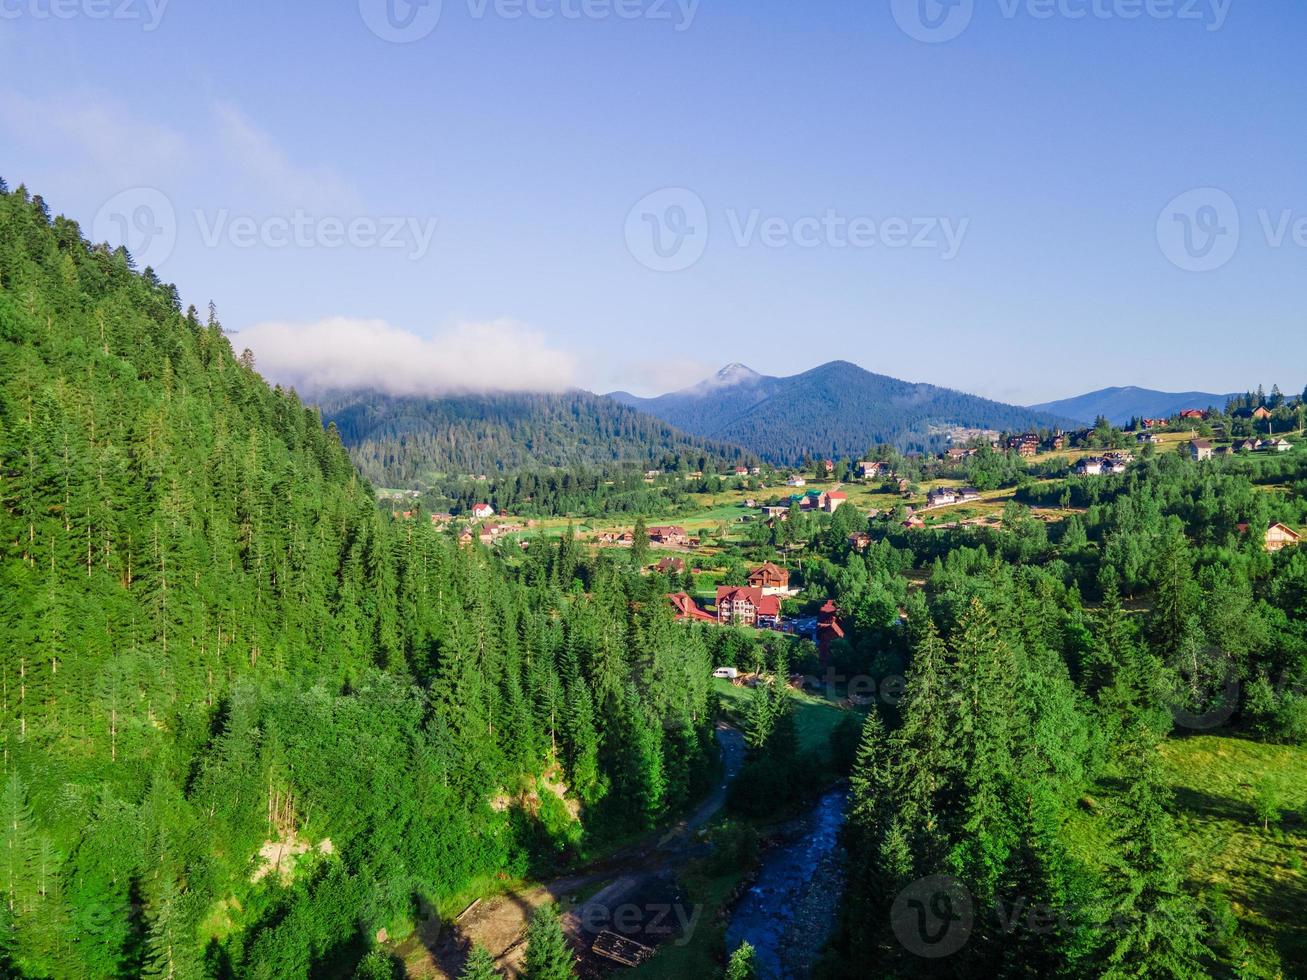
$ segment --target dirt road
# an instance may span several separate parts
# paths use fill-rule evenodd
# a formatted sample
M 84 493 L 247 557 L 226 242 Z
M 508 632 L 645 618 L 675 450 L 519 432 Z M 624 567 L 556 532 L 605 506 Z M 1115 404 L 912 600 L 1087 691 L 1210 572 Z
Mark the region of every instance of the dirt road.
M 688 815 L 679 822 L 575 872 L 533 887 L 486 899 L 451 925 L 434 918 L 421 923 L 413 935 L 394 949 L 405 961 L 409 978 L 457 978 L 473 942 L 483 945 L 496 957 L 496 965 L 507 977 L 518 977 L 525 957 L 525 929 L 535 908 L 554 900 L 564 909 L 563 927 L 579 952 L 586 952 L 594 936 L 604 929 L 625 925 L 622 931 L 645 935 L 649 946 L 691 925 L 681 911 L 675 874 L 696 851 L 696 835 L 723 808 L 730 783 L 738 776 L 746 755 L 742 734 L 720 722 L 715 734 L 722 755 L 723 775 L 719 785 Z M 583 975 L 599 975 L 601 969 L 583 955 L 580 965 Z

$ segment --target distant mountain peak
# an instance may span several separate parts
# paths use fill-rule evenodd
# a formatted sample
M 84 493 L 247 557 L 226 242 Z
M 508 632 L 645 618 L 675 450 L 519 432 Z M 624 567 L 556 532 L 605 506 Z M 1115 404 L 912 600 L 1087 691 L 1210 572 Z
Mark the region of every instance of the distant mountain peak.
M 726 386 L 759 380 L 762 376 L 744 364 L 736 362 L 727 365 L 717 372 L 710 381 L 715 386 Z

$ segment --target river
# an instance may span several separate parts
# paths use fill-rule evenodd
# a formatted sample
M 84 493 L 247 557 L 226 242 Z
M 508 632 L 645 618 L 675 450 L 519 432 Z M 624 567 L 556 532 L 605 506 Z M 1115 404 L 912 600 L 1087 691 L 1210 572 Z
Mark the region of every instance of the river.
M 755 947 L 761 980 L 785 980 L 808 977 L 833 930 L 844 885 L 844 856 L 839 841 L 847 804 L 847 789 L 829 790 L 809 812 L 786 828 L 783 844 L 764 853 L 761 869 L 755 884 L 737 903 L 727 928 L 726 941 L 728 954 L 746 941 Z

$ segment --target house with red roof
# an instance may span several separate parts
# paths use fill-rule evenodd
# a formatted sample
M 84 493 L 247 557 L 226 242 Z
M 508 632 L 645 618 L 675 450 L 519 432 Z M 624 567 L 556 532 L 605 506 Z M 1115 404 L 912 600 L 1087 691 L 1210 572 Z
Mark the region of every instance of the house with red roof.
M 841 491 L 832 491 L 824 495 L 825 499 L 823 509 L 829 513 L 834 513 L 842 504 L 846 503 L 848 499 L 847 494 Z
M 677 526 L 657 526 L 647 528 L 648 538 L 651 543 L 669 547 L 683 547 L 688 546 L 690 539 L 685 528 Z
M 774 595 L 764 595 L 762 589 L 750 587 L 719 586 L 717 590 L 717 619 L 720 624 L 725 625 L 768 627 L 777 625 L 780 619 L 780 599 Z
M 690 596 L 685 592 L 669 594 L 667 597 L 673 608 L 677 622 L 683 622 L 692 621 L 713 623 L 718 622 L 717 618 L 699 608 Z
M 497 513 L 494 508 L 487 503 L 476 503 L 473 507 L 471 512 L 474 519 L 482 519 L 492 517 Z

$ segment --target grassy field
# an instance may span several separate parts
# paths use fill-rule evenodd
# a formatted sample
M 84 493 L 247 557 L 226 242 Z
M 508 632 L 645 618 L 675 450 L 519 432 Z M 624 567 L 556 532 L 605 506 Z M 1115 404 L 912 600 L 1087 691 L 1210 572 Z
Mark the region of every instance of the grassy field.
M 829 745 L 830 734 L 847 715 L 848 711 L 823 698 L 804 692 L 792 691 L 791 695 L 795 703 L 795 718 L 801 750 L 824 753 Z M 724 711 L 735 724 L 742 726 L 753 689 L 733 686 L 728 680 L 714 680 L 715 689 L 721 699 Z
M 1246 938 L 1254 946 L 1256 963 L 1262 976 L 1307 976 L 1307 749 L 1263 744 L 1229 737 L 1196 736 L 1169 742 L 1164 753 L 1172 769 L 1179 820 L 1190 878 L 1201 889 L 1219 889 L 1229 897 Z M 1284 816 L 1281 825 L 1265 830 L 1254 809 L 1254 794 L 1268 779 L 1277 783 L 1283 795 Z
M 1247 976 L 1261 978 L 1302 978 L 1307 960 L 1307 796 L 1307 749 L 1268 745 L 1228 736 L 1204 735 L 1168 740 L 1162 749 L 1175 795 L 1176 824 L 1191 891 L 1209 897 L 1224 895 L 1239 922 L 1240 934 L 1251 948 L 1252 959 Z M 1094 794 L 1098 806 L 1094 815 L 1084 813 L 1068 827 L 1073 854 L 1089 865 L 1097 865 L 1109 847 L 1109 829 L 1104 806 L 1112 792 L 1102 789 Z M 1265 830 L 1253 807 L 1257 788 L 1270 778 L 1283 788 L 1284 817 L 1280 826 Z

